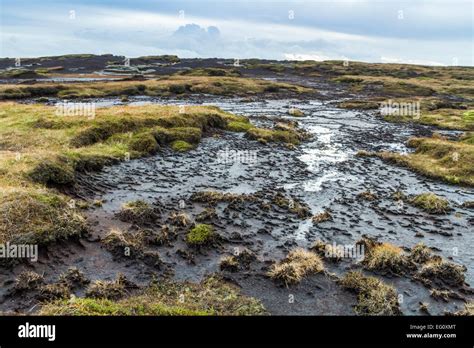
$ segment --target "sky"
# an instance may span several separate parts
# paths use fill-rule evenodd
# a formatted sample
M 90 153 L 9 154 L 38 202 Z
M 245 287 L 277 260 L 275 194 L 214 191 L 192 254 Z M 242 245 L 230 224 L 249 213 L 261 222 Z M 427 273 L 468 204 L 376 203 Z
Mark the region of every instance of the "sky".
M 175 54 L 183 58 L 206 57 L 232 58 L 236 59 L 253 58 L 287 60 L 313 60 L 342 59 L 371 62 L 385 62 L 439 65 L 474 66 L 474 1 L 470 0 L 342 0 L 294 0 L 290 1 L 268 0 L 176 0 L 172 1 L 164 0 L 0 0 L 0 57 L 35 57 L 76 53 L 113 54 L 134 57 L 146 55 Z

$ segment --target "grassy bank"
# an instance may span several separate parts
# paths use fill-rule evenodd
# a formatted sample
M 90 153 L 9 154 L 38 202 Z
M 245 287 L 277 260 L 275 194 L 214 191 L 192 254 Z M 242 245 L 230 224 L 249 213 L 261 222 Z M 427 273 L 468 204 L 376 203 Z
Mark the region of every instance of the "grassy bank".
M 12 102 L 1 102 L 0 107 L 0 185 L 1 189 L 0 200 L 0 242 L 14 239 L 21 235 L 36 243 L 49 242 L 84 233 L 86 228 L 75 207 L 70 207 L 70 199 L 60 194 L 61 189 L 74 187 L 77 173 L 98 170 L 107 165 L 157 153 L 164 147 L 169 147 L 177 152 L 188 151 L 196 147 L 204 136 L 218 130 L 247 132 L 249 136 L 255 132 L 265 133 L 266 141 L 289 142 L 298 140 L 298 131 L 290 127 L 286 130 L 254 128 L 247 118 L 233 115 L 211 106 L 187 106 L 184 110 L 176 106 L 162 106 L 156 105 L 97 108 L 94 117 L 58 115 L 55 107 L 36 104 L 19 104 Z
M 426 138 L 414 138 L 409 141 L 408 145 L 415 149 L 414 153 L 405 155 L 389 152 L 383 152 L 378 154 L 379 157 L 389 162 L 409 167 L 419 173 L 432 178 L 439 179 L 452 184 L 461 184 L 470 186 L 474 186 L 474 138 L 472 134 L 466 136 L 459 141 L 452 141 L 438 137 Z
M 266 313 L 262 304 L 255 299 L 241 295 L 236 287 L 226 283 L 219 279 L 211 277 L 198 284 L 192 283 L 182 283 L 162 282 L 151 285 L 137 294 L 113 301 L 103 297 L 95 298 L 81 298 L 58 300 L 45 304 L 40 311 L 41 315 L 96 316 L 101 315 L 142 315 L 165 316 L 202 315 L 261 315 Z
M 27 85 L 0 85 L 0 100 L 11 99 L 19 99 L 39 97 L 55 97 L 68 99 L 79 98 L 95 98 L 99 97 L 145 95 L 150 96 L 165 96 L 203 93 L 204 94 L 239 96 L 255 95 L 261 93 L 293 93 L 297 94 L 315 92 L 312 89 L 290 84 L 256 79 L 225 76 L 195 76 L 191 75 L 181 76 L 177 75 L 150 80 L 136 81 L 132 80 L 124 81 L 95 82 L 70 84 L 46 83 Z
M 359 99 L 347 100 L 338 104 L 339 108 L 365 110 L 376 110 L 385 105 L 400 103 L 408 103 L 419 106 L 418 112 L 410 114 L 399 114 L 395 112 L 381 115 L 386 121 L 412 123 L 427 125 L 442 129 L 457 130 L 467 132 L 458 140 L 450 140 L 435 134 L 430 138 L 412 138 L 407 144 L 416 151 L 406 155 L 386 152 L 378 153 L 379 157 L 392 163 L 405 166 L 423 175 L 453 184 L 474 185 L 474 139 L 472 133 L 474 129 L 474 104 L 471 99 L 474 94 L 474 69 L 467 67 L 428 67 L 394 64 L 368 64 L 351 62 L 346 67 L 325 61 L 321 69 L 327 74 L 336 76 L 331 78 L 333 82 L 344 85 L 353 92 L 358 92 L 366 96 Z M 300 65 L 297 69 L 317 69 L 308 65 Z

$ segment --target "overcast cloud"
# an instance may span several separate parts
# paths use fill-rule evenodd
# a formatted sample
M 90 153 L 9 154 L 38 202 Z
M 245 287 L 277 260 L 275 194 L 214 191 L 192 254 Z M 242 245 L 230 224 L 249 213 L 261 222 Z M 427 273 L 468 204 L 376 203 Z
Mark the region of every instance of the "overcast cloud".
M 186 1 L 122 0 L 78 0 L 74 1 L 54 0 L 1 0 L 1 57 L 24 57 L 78 53 L 112 53 L 131 57 L 156 54 L 177 54 L 182 57 L 264 58 L 273 59 L 344 59 L 377 62 L 399 62 L 450 65 L 474 65 L 473 28 L 474 2 L 461 0 L 445 1 L 392 1 L 388 0 L 359 1 L 355 0 L 335 1 L 269 1 L 263 0 L 243 1 L 210 1 L 190 0 Z

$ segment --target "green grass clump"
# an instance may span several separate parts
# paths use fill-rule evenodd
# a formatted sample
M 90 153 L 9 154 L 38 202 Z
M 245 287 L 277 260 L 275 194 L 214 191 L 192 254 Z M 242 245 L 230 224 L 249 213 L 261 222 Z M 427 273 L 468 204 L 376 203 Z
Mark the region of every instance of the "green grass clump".
M 186 236 L 186 241 L 189 245 L 194 246 L 199 246 L 206 245 L 211 243 L 216 239 L 216 235 L 211 225 L 203 224 L 198 224 L 190 230 Z
M 198 144 L 200 141 L 202 136 L 202 132 L 200 128 L 194 127 L 178 127 L 166 129 L 161 127 L 156 127 L 151 130 L 151 132 L 160 146 L 161 145 L 167 145 L 172 143 L 175 141 L 184 141 L 191 144 Z
M 410 200 L 411 204 L 429 213 L 434 214 L 446 214 L 450 210 L 449 203 L 446 199 L 440 197 L 433 193 L 424 193 L 417 195 Z
M 146 316 L 189 316 L 212 315 L 212 312 L 188 310 L 179 306 L 168 306 L 158 303 L 148 303 L 146 298 L 136 297 L 136 298 L 120 301 L 119 302 L 106 299 L 76 298 L 76 299 L 56 301 L 42 307 L 41 315 L 77 316 L 133 316 L 137 315 Z
M 249 128 L 246 133 L 247 137 L 252 140 L 256 140 L 266 142 L 274 142 L 281 143 L 292 144 L 296 145 L 300 143 L 300 138 L 301 138 L 297 132 L 293 130 L 277 130 L 257 128 Z
M 138 152 L 138 155 L 143 155 L 152 154 L 156 152 L 158 148 L 158 144 L 155 138 L 152 134 L 148 132 L 143 132 L 145 133 L 140 133 L 133 136 L 130 142 L 129 147 L 130 150 Z
M 338 77 L 333 79 L 333 81 L 341 83 L 356 84 L 362 83 L 364 80 L 361 78 L 354 77 L 348 76 L 341 76 L 343 77 Z
M 185 141 L 181 140 L 177 140 L 171 143 L 171 147 L 174 151 L 181 152 L 185 152 L 190 150 L 194 148 L 193 145 L 192 145 Z
M 75 176 L 74 171 L 70 164 L 66 163 L 67 162 L 57 160 L 55 161 L 46 160 L 46 161 L 40 163 L 31 170 L 28 175 L 33 181 L 44 184 L 48 186 L 57 186 L 70 185 L 75 182 Z
M 247 121 L 248 122 L 235 121 L 231 121 L 233 122 L 229 122 L 227 126 L 227 130 L 234 132 L 245 132 L 254 127 L 252 124 Z
M 401 313 L 399 306 L 397 292 L 393 287 L 385 284 L 380 280 L 374 277 L 364 276 L 361 272 L 355 271 L 350 271 L 340 280 L 340 284 L 345 288 L 356 292 L 358 296 L 357 300 L 358 302 L 355 308 L 355 312 L 359 315 L 400 315 Z

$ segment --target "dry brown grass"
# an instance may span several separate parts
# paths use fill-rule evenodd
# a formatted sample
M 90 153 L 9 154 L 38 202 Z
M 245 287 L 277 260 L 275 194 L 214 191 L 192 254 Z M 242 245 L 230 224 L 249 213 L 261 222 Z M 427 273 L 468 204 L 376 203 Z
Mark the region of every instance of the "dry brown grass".
M 319 224 L 319 223 L 327 221 L 332 220 L 332 216 L 329 211 L 327 211 L 327 210 L 323 212 L 315 215 L 312 218 L 313 225 L 314 224 Z
M 63 99 L 104 97 L 109 96 L 143 95 L 154 96 L 161 96 L 181 94 L 203 93 L 207 94 L 241 96 L 263 93 L 277 93 L 281 92 L 306 93 L 314 92 L 312 89 L 292 84 L 275 82 L 258 79 L 218 76 L 184 76 L 174 75 L 151 80 L 139 81 L 116 81 L 67 84 L 49 83 L 43 83 L 36 85 L 11 85 L 5 84 L 0 86 L 0 99 L 17 99 L 35 97 L 58 97 Z
M 413 269 L 414 266 L 408 257 L 400 247 L 387 243 L 382 243 L 369 239 L 365 238 L 357 243 L 364 245 L 364 252 L 365 254 L 362 263 L 367 269 L 375 271 L 387 272 L 395 274 L 401 274 Z
M 466 267 L 450 262 L 444 260 L 439 257 L 434 257 L 422 265 L 422 266 L 417 275 L 421 279 L 429 282 L 433 281 L 436 283 L 442 283 L 447 284 L 453 286 L 462 286 L 465 281 L 465 275 Z
M 19 292 L 38 289 L 44 282 L 44 277 L 36 272 L 30 271 L 22 271 L 15 280 L 14 289 L 15 291 Z
M 322 272 L 324 269 L 324 265 L 320 257 L 314 253 L 300 248 L 293 250 L 280 262 L 272 266 L 268 274 L 271 278 L 282 282 L 287 285 L 298 283 L 306 276 L 310 274 Z
M 397 292 L 393 287 L 383 283 L 382 281 L 374 277 L 365 276 L 360 272 L 352 271 L 345 274 L 340 283 L 343 287 L 356 292 L 358 295 L 358 302 L 355 308 L 356 313 L 360 315 L 400 315 L 401 313 L 399 306 Z
M 382 152 L 377 155 L 382 159 L 395 164 L 406 166 L 423 175 L 433 178 L 440 179 L 448 183 L 474 186 L 474 148 L 473 138 L 471 137 L 461 141 L 452 141 L 436 138 L 416 138 L 411 140 L 409 144 L 415 148 L 415 152 L 405 155 L 389 152 Z
M 118 218 L 122 221 L 129 222 L 137 224 L 143 224 L 156 222 L 156 220 L 160 217 L 160 213 L 159 209 L 153 207 L 148 203 L 144 201 L 140 200 L 133 201 L 127 202 L 122 205 L 121 210 L 117 214 Z

